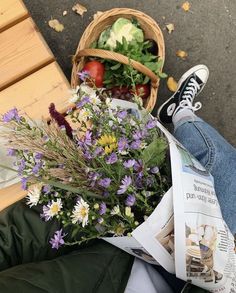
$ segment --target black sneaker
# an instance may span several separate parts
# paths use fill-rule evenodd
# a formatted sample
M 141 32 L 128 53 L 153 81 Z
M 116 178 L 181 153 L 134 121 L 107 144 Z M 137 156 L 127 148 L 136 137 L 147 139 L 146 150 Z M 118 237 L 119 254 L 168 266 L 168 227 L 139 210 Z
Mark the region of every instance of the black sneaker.
M 198 110 L 201 108 L 201 104 L 202 103 L 198 102 L 193 105 L 194 98 L 201 92 L 205 85 L 208 79 L 209 73 L 208 68 L 204 65 L 196 65 L 187 71 L 179 80 L 177 90 L 166 102 L 162 104 L 158 110 L 158 117 L 161 123 L 172 123 L 172 119 L 175 114 L 181 109 L 186 108 L 191 109 L 193 112 Z

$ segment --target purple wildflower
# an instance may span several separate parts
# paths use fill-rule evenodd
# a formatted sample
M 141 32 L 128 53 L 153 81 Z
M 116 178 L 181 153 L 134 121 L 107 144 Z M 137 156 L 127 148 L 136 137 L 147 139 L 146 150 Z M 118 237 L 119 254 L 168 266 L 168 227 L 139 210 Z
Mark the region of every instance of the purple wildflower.
M 78 72 L 78 77 L 79 75 L 80 80 L 85 81 L 89 76 L 89 72 L 85 70 L 84 71 Z
M 4 114 L 2 118 L 3 122 L 7 123 L 8 122 L 12 121 L 13 120 L 17 120 L 15 121 L 20 122 L 21 118 L 19 115 L 18 110 L 15 108 L 14 108 L 10 110 Z
M 44 185 L 43 188 L 43 192 L 47 194 L 51 191 L 51 189 L 50 185 Z
M 45 135 L 41 138 L 46 142 L 50 141 L 49 140 L 49 136 Z
M 104 219 L 103 221 L 103 218 L 98 218 L 97 222 L 100 224 L 103 223 Z M 94 227 L 96 228 L 98 232 L 103 232 L 103 228 L 102 230 L 101 227 Z M 99 228 L 100 228 L 100 229 L 99 230 Z
M 130 159 L 130 160 L 124 162 L 123 165 L 125 168 L 131 168 L 135 165 L 136 161 L 134 159 Z
M 120 138 L 118 142 L 118 149 L 119 151 L 123 151 L 128 148 L 128 140 L 124 137 L 122 138 Z
M 132 181 L 131 177 L 126 175 L 125 176 L 122 180 L 121 182 L 123 183 L 120 185 L 120 188 L 117 192 L 117 194 L 121 194 L 125 193 L 130 185 L 131 185 Z
M 139 140 L 143 138 L 143 133 L 140 131 L 136 131 L 133 135 L 133 139 L 135 140 Z
M 102 147 L 97 147 L 94 152 L 94 156 L 96 156 L 101 155 L 104 151 Z
M 49 216 L 48 212 L 50 209 L 50 207 L 45 205 L 43 205 L 43 211 L 40 215 L 40 217 L 46 221 L 49 221 L 50 220 L 50 216 Z
M 24 159 L 21 159 L 20 164 L 18 166 L 18 173 L 21 174 L 22 174 L 22 173 L 24 170 L 26 166 L 26 163 Z
M 125 110 L 121 111 L 120 110 L 117 114 L 117 117 L 121 119 L 121 120 L 125 118 L 126 118 L 127 114 L 127 111 Z
M 49 242 L 52 246 L 52 248 L 59 249 L 60 246 L 64 245 L 64 243 L 65 243 L 63 238 L 67 235 L 66 234 L 62 232 L 62 228 L 61 230 L 56 231 L 54 235 Z
M 41 160 L 43 156 L 44 155 L 40 153 L 36 153 L 34 157 L 35 157 L 36 160 Z
M 153 176 L 150 176 L 146 178 L 146 183 L 148 187 L 149 187 L 153 186 L 154 182 L 154 180 Z
M 34 175 L 37 175 L 39 172 L 42 166 L 42 163 L 40 162 L 38 163 L 33 167 L 32 172 Z
M 24 178 L 21 178 L 22 189 L 25 190 L 27 190 L 27 183 L 28 179 L 26 177 L 22 177 Z
M 140 159 L 137 161 L 136 162 L 134 165 L 134 170 L 139 173 L 143 171 L 143 163 L 141 159 Z
M 103 195 L 104 197 L 108 197 L 110 194 L 106 189 L 104 192 L 103 190 Z
M 156 167 L 151 168 L 150 172 L 154 174 L 155 174 L 159 173 L 159 169 L 156 165 Z
M 115 164 L 113 163 L 117 162 L 118 159 L 116 153 L 113 153 L 106 159 L 106 163 L 109 164 Z
M 72 139 L 73 137 L 72 131 L 73 133 L 73 131 L 70 125 L 66 120 L 64 116 L 56 110 L 55 105 L 54 103 L 51 103 L 49 107 L 49 111 L 50 115 L 57 123 L 59 127 L 63 126 L 65 127 L 67 136 L 71 138 Z
M 93 158 L 92 154 L 88 151 L 86 150 L 84 153 L 84 158 L 88 160 L 91 160 Z
M 128 195 L 128 196 L 125 201 L 125 205 L 128 206 L 133 206 L 136 200 L 135 196 L 133 195 Z
M 83 143 L 86 145 L 91 146 L 92 144 L 92 132 L 87 130 L 84 137 L 83 138 Z
M 88 176 L 88 178 L 90 182 L 90 186 L 94 187 L 96 182 L 99 178 L 100 177 L 99 173 L 95 172 L 90 172 Z
M 110 178 L 102 178 L 104 179 L 100 179 L 98 182 L 98 183 L 101 187 L 108 188 L 110 186 L 111 180 Z
M 153 119 L 151 119 L 147 122 L 146 127 L 147 129 L 151 129 L 155 127 L 156 125 L 156 121 Z
M 99 214 L 102 215 L 106 213 L 106 209 L 107 209 L 106 205 L 103 201 L 100 205 Z
M 76 105 L 77 108 L 82 108 L 85 104 L 90 103 L 90 98 L 87 96 L 84 97 L 80 100 L 82 101 L 79 101 Z
M 141 146 L 141 140 L 137 140 L 132 142 L 130 147 L 135 150 L 139 149 Z
M 11 148 L 9 148 L 8 151 L 7 155 L 10 156 L 15 156 L 16 154 L 16 150 Z
M 135 179 L 135 186 L 139 189 L 143 189 L 143 183 L 142 176 L 143 176 L 142 172 L 140 173 L 139 173 L 137 177 Z

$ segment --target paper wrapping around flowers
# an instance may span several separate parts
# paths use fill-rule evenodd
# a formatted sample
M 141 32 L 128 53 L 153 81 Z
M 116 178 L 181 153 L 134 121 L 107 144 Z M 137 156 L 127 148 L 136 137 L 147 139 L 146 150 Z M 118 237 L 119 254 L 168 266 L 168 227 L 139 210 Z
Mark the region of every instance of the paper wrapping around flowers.
M 0 189 L 4 188 L 20 181 L 20 178 L 18 177 L 17 173 L 4 168 L 0 167 Z M 8 156 L 7 155 L 7 150 L 5 146 L 4 145 L 5 143 L 3 139 L 1 137 L 0 139 L 0 164 L 8 167 L 12 168 L 13 162 L 13 158 Z

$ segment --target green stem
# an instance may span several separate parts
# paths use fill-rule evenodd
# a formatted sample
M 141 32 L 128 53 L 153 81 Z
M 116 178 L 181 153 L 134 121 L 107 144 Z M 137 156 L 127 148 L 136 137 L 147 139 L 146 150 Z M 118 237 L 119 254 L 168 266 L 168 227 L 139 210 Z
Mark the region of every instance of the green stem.
M 96 194 L 90 191 L 75 187 L 64 184 L 59 182 L 55 182 L 50 180 L 42 179 L 41 181 L 45 183 L 53 186 L 59 188 L 69 191 L 73 192 L 74 193 L 79 193 L 84 196 L 84 195 L 89 197 L 96 198 L 100 199 L 104 201 L 107 201 L 104 197 Z
M 77 244 L 79 245 L 86 241 L 88 241 L 99 238 L 105 235 L 103 234 L 99 234 L 92 236 L 84 239 L 72 242 L 65 242 L 65 245 L 70 246 L 72 246 Z

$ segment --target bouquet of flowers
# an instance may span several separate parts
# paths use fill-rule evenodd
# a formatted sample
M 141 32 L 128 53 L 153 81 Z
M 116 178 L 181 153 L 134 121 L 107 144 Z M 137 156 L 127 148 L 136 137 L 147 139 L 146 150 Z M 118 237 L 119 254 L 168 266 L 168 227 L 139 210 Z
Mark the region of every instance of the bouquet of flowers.
M 67 119 L 57 111 L 54 104 L 50 104 L 49 111 L 52 121 L 42 121 L 40 125 L 31 120 L 21 117 L 16 107 L 2 116 L 1 124 L 6 130 L 1 134 L 7 139 L 8 154 L 15 157 L 15 168 L 21 177 L 22 187 L 28 189 L 27 204 L 31 207 L 39 205 L 41 210 L 40 216 L 45 222 L 56 218 L 61 223 L 61 229 L 56 231 L 50 241 L 52 247 L 57 249 L 62 245 L 81 243 L 95 238 L 107 236 L 127 236 L 151 214 L 171 185 L 171 176 L 168 144 L 166 138 L 156 126 L 156 120 L 147 113 L 140 119 L 139 112 L 112 105 L 112 101 L 105 91 L 85 82 L 72 92 L 71 102 L 76 106 L 68 110 Z

